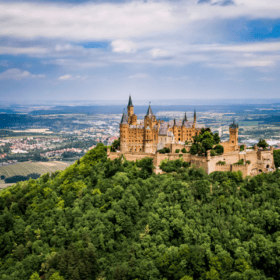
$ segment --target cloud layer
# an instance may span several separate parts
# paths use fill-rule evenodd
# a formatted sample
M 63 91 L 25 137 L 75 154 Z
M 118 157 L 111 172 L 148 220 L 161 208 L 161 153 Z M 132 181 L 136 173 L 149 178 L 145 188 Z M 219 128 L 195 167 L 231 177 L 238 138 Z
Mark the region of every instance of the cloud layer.
M 10 69 L 5 71 L 1 73 L 0 74 L 0 80 L 19 80 L 31 78 L 42 78 L 46 76 L 41 74 L 39 75 L 34 75 L 27 71 L 24 71 L 19 69 L 13 68 L 15 69 Z

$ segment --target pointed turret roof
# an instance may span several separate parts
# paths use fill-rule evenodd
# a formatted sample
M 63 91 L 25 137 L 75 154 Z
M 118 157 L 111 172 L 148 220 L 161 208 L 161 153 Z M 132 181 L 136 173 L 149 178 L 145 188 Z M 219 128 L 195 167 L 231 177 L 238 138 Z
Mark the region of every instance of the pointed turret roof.
M 121 124 L 127 124 L 128 122 L 128 118 L 126 114 L 125 113 L 125 109 L 124 109 L 121 121 Z
M 196 116 L 196 110 L 194 108 L 194 116 Z
M 235 119 L 234 118 L 232 124 L 230 124 L 230 127 L 233 128 L 238 128 L 239 127 L 238 123 L 235 123 Z
M 133 106 L 131 96 L 130 94 L 129 99 L 128 106 Z
M 145 115 L 149 116 L 153 116 L 153 113 L 150 105 L 150 103 L 147 111 L 147 114 Z
M 187 121 L 187 116 L 185 111 L 184 121 Z

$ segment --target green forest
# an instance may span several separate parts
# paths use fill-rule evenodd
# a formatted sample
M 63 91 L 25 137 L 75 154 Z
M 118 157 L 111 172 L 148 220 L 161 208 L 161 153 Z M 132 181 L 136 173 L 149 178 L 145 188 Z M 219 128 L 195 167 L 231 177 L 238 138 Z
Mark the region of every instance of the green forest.
M 39 178 L 19 183 L 0 191 L 0 280 L 72 280 L 147 279 L 198 280 L 202 279 L 223 280 L 278 280 L 280 272 L 280 170 L 267 174 L 261 174 L 252 178 L 248 177 L 244 179 L 241 172 L 215 172 L 207 175 L 203 169 L 197 169 L 179 160 L 161 163 L 166 174 L 156 175 L 153 171 L 154 167 L 149 157 L 133 163 L 122 158 L 111 161 L 107 159 L 106 152 L 107 147 L 99 143 L 96 148 L 91 150 L 78 161 L 63 171 L 43 175 Z

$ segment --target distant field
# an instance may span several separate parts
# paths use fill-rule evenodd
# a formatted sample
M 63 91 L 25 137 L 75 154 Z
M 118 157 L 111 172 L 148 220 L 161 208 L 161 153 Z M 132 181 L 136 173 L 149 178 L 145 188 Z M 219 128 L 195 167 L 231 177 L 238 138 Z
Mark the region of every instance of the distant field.
M 242 126 L 258 126 L 259 122 L 257 121 L 240 121 L 239 123 L 238 121 L 239 127 Z
M 58 170 L 63 170 L 69 166 L 69 164 L 67 163 L 60 162 L 56 161 L 53 161 L 49 162 L 28 162 L 18 163 L 13 165 L 5 166 L 0 167 L 0 188 L 6 187 L 7 186 L 12 184 L 8 184 L 7 185 L 8 181 L 15 182 L 15 180 L 19 181 L 24 180 L 26 180 L 26 176 L 33 178 L 39 177 L 41 175 L 48 172 L 50 173 L 54 172 Z

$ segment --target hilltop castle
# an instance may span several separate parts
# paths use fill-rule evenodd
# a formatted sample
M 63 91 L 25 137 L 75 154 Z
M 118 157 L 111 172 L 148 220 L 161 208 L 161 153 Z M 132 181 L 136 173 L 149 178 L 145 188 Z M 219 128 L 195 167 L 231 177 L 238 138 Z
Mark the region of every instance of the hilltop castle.
M 193 122 L 188 121 L 186 113 L 182 121 L 175 120 L 167 122 L 157 120 L 150 105 L 143 120 L 138 120 L 134 112 L 134 107 L 130 95 L 127 110 L 127 115 L 124 110 L 120 124 L 120 151 L 114 152 L 107 150 L 108 158 L 113 159 L 118 157 L 123 154 L 127 160 L 137 160 L 148 156 L 153 158 L 153 161 L 159 173 L 158 167 L 161 161 L 167 158 L 170 160 L 181 159 L 189 162 L 197 167 L 203 167 L 209 175 L 212 171 L 242 171 L 244 176 L 249 175 L 253 176 L 263 172 L 273 171 L 275 169 L 273 155 L 273 147 L 266 151 L 258 149 L 257 145 L 253 149 L 246 149 L 246 145 L 244 145 L 244 151 L 240 151 L 240 147 L 238 141 L 238 133 L 239 127 L 234 121 L 229 127 L 229 141 L 220 143 L 224 148 L 224 154 L 217 156 L 210 156 L 210 149 L 206 157 L 179 152 L 179 153 L 174 152 L 185 148 L 188 152 L 191 145 L 185 144 L 192 141 L 194 136 L 198 135 L 202 127 L 196 124 L 196 111 L 194 111 Z M 171 153 L 161 154 L 158 151 L 163 148 L 169 148 Z M 243 160 L 244 165 L 236 164 L 239 160 Z
M 191 141 L 192 137 L 199 134 L 200 129 L 196 127 L 196 112 L 194 112 L 194 122 L 188 122 L 186 114 L 182 122 L 176 122 L 176 120 L 168 122 L 157 120 L 153 113 L 150 104 L 149 106 L 144 120 L 137 120 L 137 117 L 134 113 L 134 105 L 133 107 L 131 96 L 129 96 L 129 100 L 127 108 L 127 114 L 123 113 L 120 125 L 120 150 L 122 153 L 133 152 L 156 153 L 156 151 L 166 146 L 166 144 L 177 143 L 183 144 L 187 141 Z

